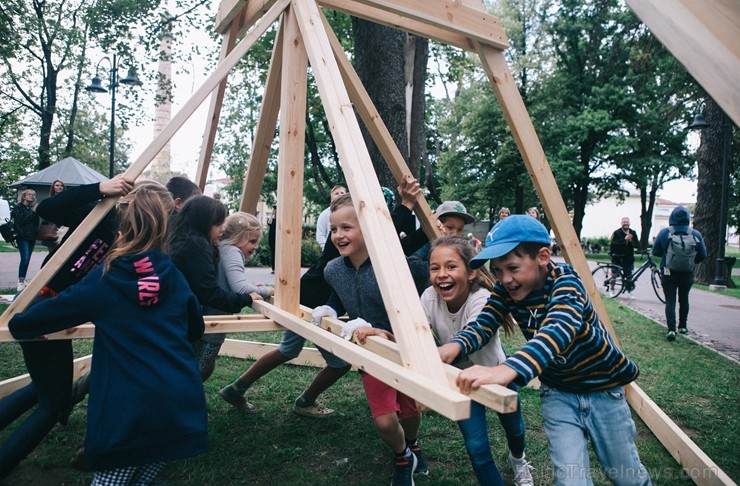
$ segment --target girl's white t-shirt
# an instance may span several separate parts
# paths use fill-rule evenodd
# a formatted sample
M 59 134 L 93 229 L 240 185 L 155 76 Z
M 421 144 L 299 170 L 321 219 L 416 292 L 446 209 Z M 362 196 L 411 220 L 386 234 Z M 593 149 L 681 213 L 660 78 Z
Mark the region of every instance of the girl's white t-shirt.
M 455 333 L 468 323 L 475 320 L 485 305 L 490 293 L 484 287 L 470 294 L 465 303 L 457 312 L 453 313 L 448 310 L 447 305 L 431 285 L 423 293 L 421 297 L 421 303 L 431 327 L 441 344 L 446 344 L 454 337 Z M 454 365 L 458 367 L 463 368 L 476 364 L 486 366 L 496 366 L 506 359 L 499 337 L 498 331 L 484 348 L 468 356 L 469 360 L 464 360 Z

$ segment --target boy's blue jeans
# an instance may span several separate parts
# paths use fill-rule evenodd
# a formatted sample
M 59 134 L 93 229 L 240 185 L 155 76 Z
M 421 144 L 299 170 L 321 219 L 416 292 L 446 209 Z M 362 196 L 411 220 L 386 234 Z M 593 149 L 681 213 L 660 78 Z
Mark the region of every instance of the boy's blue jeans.
M 466 448 L 479 484 L 489 486 L 503 486 L 504 482 L 494 461 L 490 446 L 486 416 L 486 407 L 472 400 L 470 418 L 457 422 L 463 435 Z M 525 429 L 519 399 L 516 411 L 508 414 L 497 414 L 505 432 L 509 449 L 513 455 L 519 457 L 525 450 Z M 512 383 L 507 387 L 518 392 L 518 387 Z
M 548 446 L 557 485 L 592 485 L 588 446 L 589 439 L 607 477 L 616 485 L 651 485 L 650 477 L 640 461 L 635 443 L 636 431 L 622 385 L 603 391 L 580 393 L 564 392 L 542 384 L 540 390 L 544 427 L 548 442 Z

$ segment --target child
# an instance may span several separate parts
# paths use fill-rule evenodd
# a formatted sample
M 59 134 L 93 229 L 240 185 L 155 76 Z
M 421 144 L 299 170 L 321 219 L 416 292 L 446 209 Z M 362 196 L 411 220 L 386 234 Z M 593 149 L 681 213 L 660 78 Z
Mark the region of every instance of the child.
M 29 410 L 34 409 L 0 446 L 0 478 L 7 476 L 43 439 L 58 421 L 64 425 L 74 402 L 81 400 L 86 392 L 85 376 L 74 400 L 72 383 L 73 373 L 73 353 L 71 340 L 21 341 L 24 361 L 32 380 L 29 384 L 15 391 L 0 401 L 0 431 L 16 420 Z M 41 202 L 36 210 L 40 217 L 66 226 L 70 229 L 61 241 L 66 241 L 102 198 L 128 194 L 135 184 L 121 174 L 112 179 L 98 183 L 73 187 Z M 102 262 L 115 238 L 117 229 L 115 210 L 111 210 L 96 226 L 64 263 L 34 299 L 31 305 L 50 299 L 67 288 L 78 283 Z M 57 249 L 48 254 L 43 263 L 47 262 Z
M 201 305 L 205 308 L 215 308 L 223 312 L 236 313 L 246 306 L 252 305 L 253 296 L 247 293 L 239 293 L 219 287 L 217 280 L 217 270 L 219 255 L 216 245 L 219 241 L 227 211 L 223 204 L 208 196 L 196 195 L 187 200 L 174 219 L 174 226 L 171 232 L 171 255 L 176 266 L 182 272 Z M 215 360 L 221 344 L 212 342 L 206 337 L 198 340 L 194 345 L 203 381 L 209 378 L 215 368 Z
M 247 213 L 239 212 L 226 218 L 219 244 L 219 260 L 217 272 L 217 284 L 222 290 L 251 295 L 253 300 L 260 300 L 272 296 L 273 288 L 253 285 L 247 280 L 245 271 L 244 262 L 251 258 L 258 245 L 262 233 L 260 224 L 256 217 Z M 219 351 L 226 337 L 226 333 L 210 333 L 203 336 L 200 341 L 208 344 L 211 352 L 202 357 L 203 361 L 202 367 L 206 369 L 213 369 Z M 204 315 L 225 315 L 229 313 L 216 308 L 208 307 L 204 311 Z
M 248 283 L 234 278 L 244 274 L 242 260 L 238 264 L 241 268 L 241 273 L 236 267 L 236 260 L 243 252 L 244 258 L 248 258 L 257 246 L 261 235 L 261 227 L 258 220 L 253 216 L 245 213 L 236 213 L 225 220 L 224 241 L 220 244 L 221 258 L 219 273 L 219 281 L 222 277 L 221 273 L 225 270 L 229 280 L 229 287 L 236 292 L 242 286 L 261 292 L 263 298 L 269 298 L 273 293 L 273 289 L 251 287 Z M 245 399 L 244 394 L 255 382 L 278 366 L 298 356 L 306 339 L 291 331 L 285 331 L 279 347 L 262 356 L 234 382 L 221 389 L 219 393 L 222 398 L 240 411 L 255 411 L 256 407 Z M 313 418 L 326 418 L 335 413 L 333 409 L 326 407 L 316 399 L 325 390 L 348 372 L 351 366 L 342 360 L 320 348 L 319 349 L 327 364 L 316 376 L 309 387 L 294 401 L 293 410 L 300 415 Z M 227 243 L 243 233 L 245 236 L 244 243 L 238 248 Z M 233 256 L 234 250 L 241 251 L 238 256 Z M 225 265 L 230 266 L 231 270 L 226 270 Z M 230 259 L 232 264 L 227 264 Z
M 339 197 L 332 202 L 330 208 L 331 237 L 341 256 L 329 262 L 325 270 L 325 277 L 333 292 L 326 306 L 317 307 L 313 314 L 314 322 L 318 323 L 324 317 L 347 313 L 351 320 L 347 325 L 349 329 L 356 328 L 355 334 L 361 343 L 370 335 L 379 335 L 392 339 L 392 330 L 370 260 L 350 194 Z M 395 454 L 395 470 L 392 485 L 413 485 L 413 474 L 428 474 L 428 470 L 416 441 L 421 419 L 421 415 L 414 400 L 366 373 L 361 373 L 363 384 L 375 424 L 381 437 Z M 425 266 L 420 260 L 410 261 L 412 274 L 419 291 L 425 287 L 425 279 L 419 277 L 421 266 Z
M 567 265 L 555 265 L 550 259 L 548 232 L 542 224 L 528 215 L 511 215 L 494 226 L 487 236 L 484 250 L 471 261 L 471 268 L 478 268 L 489 260 L 497 281 L 481 314 L 455 335 L 451 342 L 439 348 L 442 361 L 449 363 L 480 349 L 494 337 L 510 312 L 529 342 L 498 366 L 490 367 L 476 365 L 461 372 L 456 382 L 464 394 L 485 384 L 493 383 L 505 386 L 512 382 L 523 385 L 539 375 L 543 421 L 557 484 L 592 484 L 589 469 L 588 436 L 605 472 L 615 484 L 626 485 L 650 484 L 649 475 L 640 462 L 635 442 L 636 431 L 624 394 L 623 386 L 638 378 L 639 370 L 617 347 L 597 315 L 578 275 Z
M 170 194 L 160 185 L 161 190 L 155 190 L 148 186 L 136 189 L 118 203 L 122 213 L 118 235 L 105 262 L 80 283 L 16 316 L 10 321 L 9 328 L 15 339 L 27 339 L 73 327 L 89 321 L 95 322 L 94 363 L 91 372 L 91 388 L 88 409 L 88 431 L 85 447 L 87 461 L 94 471 L 92 484 L 151 484 L 166 461 L 197 455 L 207 450 L 207 417 L 203 390 L 190 341 L 203 334 L 204 326 L 197 300 L 165 252 L 168 216 L 174 205 Z M 85 303 L 104 302 L 106 305 L 79 305 Z
M 491 289 L 492 282 L 483 271 L 470 269 L 468 264 L 474 255 L 474 249 L 468 240 L 458 236 L 444 236 L 434 241 L 430 248 L 429 265 L 432 287 L 426 289 L 421 297 L 422 307 L 436 337 L 442 342 L 447 342 L 468 322 L 474 319 L 482 310 Z M 464 436 L 466 448 L 480 485 L 494 485 L 504 486 L 503 480 L 494 462 L 489 443 L 485 406 L 471 400 L 471 418 L 457 422 Z M 514 484 L 518 486 L 532 485 L 531 467 L 524 457 L 525 433 L 521 411 L 519 407 L 515 412 L 497 415 L 505 432 L 510 451 L 509 461 L 514 471 Z M 466 368 L 475 364 L 494 367 L 506 359 L 497 331 L 489 343 L 480 350 L 455 364 L 460 368 Z M 508 320 L 503 323 L 507 334 L 513 331 L 513 324 Z M 516 392 L 518 387 L 512 383 L 508 386 Z

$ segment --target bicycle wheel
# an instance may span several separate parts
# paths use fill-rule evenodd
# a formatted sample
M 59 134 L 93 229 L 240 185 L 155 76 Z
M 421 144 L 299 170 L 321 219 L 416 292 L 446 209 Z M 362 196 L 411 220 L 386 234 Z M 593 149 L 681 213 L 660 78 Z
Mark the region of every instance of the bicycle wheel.
M 658 268 L 651 268 L 651 280 L 652 286 L 656 295 L 661 302 L 665 304 L 665 299 L 664 292 L 662 286 L 661 274 Z
M 624 291 L 624 280 L 622 276 L 622 269 L 620 266 L 611 264 L 601 264 L 594 269 L 592 273 L 598 289 L 610 298 L 615 298 Z

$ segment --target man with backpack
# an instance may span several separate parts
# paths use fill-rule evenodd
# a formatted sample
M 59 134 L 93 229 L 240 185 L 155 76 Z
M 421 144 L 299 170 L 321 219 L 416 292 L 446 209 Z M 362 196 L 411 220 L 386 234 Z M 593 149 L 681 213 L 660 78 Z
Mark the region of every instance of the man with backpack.
M 694 281 L 694 265 L 706 259 L 707 253 L 702 236 L 697 230 L 690 228 L 690 217 L 689 212 L 684 206 L 676 206 L 669 217 L 669 227 L 661 230 L 657 236 L 652 251 L 652 255 L 662 257 L 660 266 L 662 275 L 662 284 L 666 302 L 665 310 L 668 329 L 667 340 L 674 341 L 676 337 L 676 297 L 678 296 L 679 311 L 678 332 L 685 335 L 688 331 L 687 322 L 689 307 L 689 293 Z

